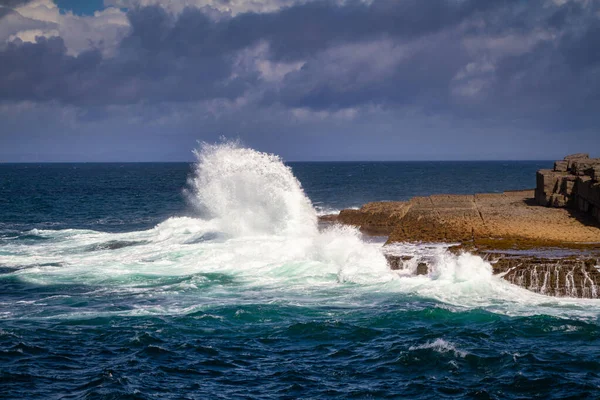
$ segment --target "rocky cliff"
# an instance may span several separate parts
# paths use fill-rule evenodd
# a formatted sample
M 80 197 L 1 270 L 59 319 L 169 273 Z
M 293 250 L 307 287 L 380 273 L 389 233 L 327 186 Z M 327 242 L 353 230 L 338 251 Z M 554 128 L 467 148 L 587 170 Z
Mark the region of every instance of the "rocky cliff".
M 563 160 L 555 162 L 553 170 L 541 170 L 537 172 L 537 185 L 535 193 L 536 202 L 543 206 L 575 209 L 588 214 L 600 223 L 600 158 L 589 158 L 588 154 L 581 153 L 568 156 Z
M 389 235 L 387 244 L 398 242 L 455 243 L 454 251 L 468 251 L 479 254 L 490 260 L 496 273 L 513 283 L 543 294 L 559 296 L 598 297 L 600 290 L 600 272 L 596 266 L 600 264 L 600 159 L 592 159 L 586 154 L 575 154 L 555 163 L 554 170 L 538 170 L 536 190 L 512 191 L 496 194 L 456 195 L 437 195 L 426 197 L 416 197 L 407 202 L 380 202 L 368 203 L 358 210 L 343 210 L 336 216 L 330 216 L 327 220 L 357 226 L 366 233 Z M 387 257 L 392 269 L 401 269 L 413 264 L 415 274 L 427 274 L 428 268 L 427 260 L 418 260 L 416 265 L 410 254 Z

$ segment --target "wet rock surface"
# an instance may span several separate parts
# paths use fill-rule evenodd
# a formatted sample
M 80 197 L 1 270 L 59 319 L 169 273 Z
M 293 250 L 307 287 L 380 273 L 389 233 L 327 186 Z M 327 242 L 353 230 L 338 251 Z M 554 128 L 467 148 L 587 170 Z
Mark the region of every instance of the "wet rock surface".
M 479 255 L 491 263 L 493 269 L 493 273 L 500 276 L 509 282 L 540 294 L 561 297 L 600 298 L 600 253 L 594 256 L 587 254 L 571 255 L 564 257 L 557 256 L 514 252 L 510 253 L 491 253 L 472 250 L 470 252 Z M 427 275 L 434 270 L 434 260 L 420 259 L 413 256 L 391 255 L 386 256 L 391 269 L 414 275 Z M 458 253 L 463 250 L 450 250 Z
M 591 298 L 598 298 L 598 293 L 600 281 L 600 272 L 597 266 L 599 260 L 595 257 L 591 258 L 581 257 L 559 258 L 530 257 L 524 256 L 498 256 L 492 263 L 495 273 L 503 274 L 503 278 L 512 283 L 538 293 L 546 295 Z
M 482 256 L 491 262 L 495 273 L 512 283 L 544 295 L 595 298 L 599 296 L 600 272 L 597 267 L 600 261 L 600 159 L 589 158 L 588 154 L 581 153 L 568 156 L 554 164 L 554 170 L 538 170 L 536 190 L 509 191 L 502 193 L 466 195 L 438 195 L 414 198 L 407 202 L 375 202 L 364 205 L 360 210 L 342 210 L 338 216 L 328 216 L 328 221 L 358 226 L 364 233 L 388 235 L 387 244 L 402 242 L 441 243 L 455 243 L 454 252 L 468 251 Z M 413 274 L 426 275 L 429 270 L 427 260 L 416 260 L 407 255 L 386 255 L 390 268 L 397 270 L 410 270 Z

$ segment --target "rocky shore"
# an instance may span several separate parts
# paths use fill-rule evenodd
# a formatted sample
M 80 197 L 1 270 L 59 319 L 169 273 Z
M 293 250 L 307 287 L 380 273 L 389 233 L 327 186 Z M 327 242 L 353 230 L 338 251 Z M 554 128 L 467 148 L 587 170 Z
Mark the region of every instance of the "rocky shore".
M 358 226 L 365 233 L 389 236 L 386 245 L 399 242 L 447 243 L 454 252 L 468 251 L 482 256 L 492 263 L 494 272 L 510 282 L 545 295 L 597 298 L 600 292 L 600 159 L 592 159 L 586 154 L 575 154 L 555 163 L 553 170 L 540 170 L 537 174 L 537 186 L 535 190 L 506 192 L 495 194 L 453 195 L 438 195 L 414 198 L 406 202 L 376 202 L 366 204 L 358 210 L 350 209 L 342 210 L 337 216 L 326 216 L 323 220 Z M 405 269 L 411 264 L 415 274 L 428 274 L 427 260 L 415 263 L 410 254 L 387 256 L 391 269 Z

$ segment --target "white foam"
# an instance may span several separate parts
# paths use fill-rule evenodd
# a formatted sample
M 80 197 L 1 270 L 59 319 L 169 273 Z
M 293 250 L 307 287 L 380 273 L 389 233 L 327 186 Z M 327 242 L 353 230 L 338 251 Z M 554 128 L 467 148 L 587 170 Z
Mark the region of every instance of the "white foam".
M 428 276 L 412 276 L 403 271 L 397 271 L 400 278 L 395 289 L 399 291 L 437 300 L 459 308 L 478 308 L 509 315 L 532 315 L 541 314 L 588 318 L 596 318 L 600 310 L 600 301 L 593 299 L 563 298 L 541 295 L 509 283 L 499 275 L 494 275 L 491 264 L 478 256 L 467 253 L 456 255 L 447 251 L 448 244 L 421 244 L 395 244 L 386 248 L 386 253 L 413 256 L 412 264 L 426 259 L 430 268 Z
M 426 257 L 432 268 L 427 276 L 415 276 L 407 271 L 391 271 L 387 266 L 380 243 L 363 241 L 355 228 L 334 225 L 319 233 L 316 214 L 296 178 L 278 157 L 241 147 L 234 143 L 206 145 L 197 153 L 198 161 L 194 175 L 190 178 L 188 196 L 200 212 L 197 218 L 185 217 L 171 218 L 149 230 L 114 234 L 85 230 L 38 230 L 30 233 L 52 239 L 33 243 L 5 242 L 0 253 L 0 264 L 17 269 L 13 274 L 22 280 L 41 285 L 56 284 L 81 284 L 90 286 L 89 295 L 119 295 L 125 293 L 141 300 L 159 295 L 163 305 L 149 307 L 141 305 L 135 310 L 116 313 L 189 313 L 207 304 L 283 301 L 292 304 L 338 304 L 360 307 L 371 293 L 385 293 L 387 298 L 406 295 L 439 301 L 457 309 L 478 308 L 510 315 L 541 314 L 596 317 L 600 311 L 600 300 L 549 298 L 510 284 L 492 273 L 491 265 L 479 257 L 468 254 L 457 256 L 446 251 L 447 245 L 397 245 L 386 247 L 385 252 L 413 255 L 415 262 Z M 209 273 L 227 277 L 229 283 L 207 285 Z M 101 244 L 115 241 L 133 242 L 125 248 L 106 249 Z
M 194 176 L 189 181 L 191 198 L 193 202 L 204 215 L 220 222 L 222 231 L 235 235 L 266 234 L 283 234 L 292 236 L 311 235 L 316 231 L 317 215 L 309 200 L 305 195 L 298 180 L 294 176 L 290 168 L 284 165 L 278 156 L 241 147 L 235 143 L 227 143 L 219 145 L 204 144 L 201 150 L 195 153 L 198 160 Z
M 416 346 L 410 346 L 409 351 L 421 350 L 426 349 L 430 349 L 439 353 L 445 353 L 452 352 L 455 356 L 463 358 L 468 354 L 467 352 L 457 349 L 454 344 L 445 340 L 440 337 L 432 342 L 428 342 L 424 344 Z

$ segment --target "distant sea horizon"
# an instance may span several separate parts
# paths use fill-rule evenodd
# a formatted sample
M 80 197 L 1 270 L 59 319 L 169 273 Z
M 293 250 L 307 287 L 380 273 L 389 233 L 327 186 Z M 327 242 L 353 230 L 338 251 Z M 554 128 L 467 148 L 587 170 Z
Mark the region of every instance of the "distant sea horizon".
M 290 163 L 405 163 L 434 162 L 446 162 L 450 163 L 455 162 L 518 162 L 522 161 L 549 162 L 553 162 L 556 160 L 551 158 L 545 159 L 462 159 L 442 159 L 438 160 L 434 159 L 414 160 L 330 160 L 288 160 L 281 158 L 285 164 Z M 166 161 L 0 161 L 0 164 L 88 164 L 150 164 L 154 163 L 159 164 L 163 163 L 166 164 L 193 164 L 198 162 L 194 160 L 186 161 L 168 160 Z

